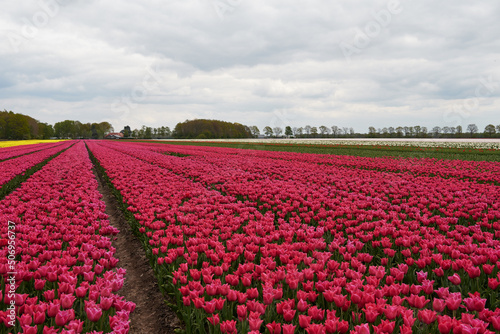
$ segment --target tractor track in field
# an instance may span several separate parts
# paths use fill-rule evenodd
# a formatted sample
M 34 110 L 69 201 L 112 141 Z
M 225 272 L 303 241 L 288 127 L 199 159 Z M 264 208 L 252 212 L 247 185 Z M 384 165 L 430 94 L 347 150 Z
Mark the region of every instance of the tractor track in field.
M 120 210 L 117 200 L 109 188 L 94 168 L 93 170 L 99 185 L 98 190 L 103 196 L 102 200 L 106 203 L 106 213 L 109 217 L 110 224 L 121 231 L 118 234 L 113 240 L 112 244 L 116 249 L 115 257 L 119 259 L 118 266 L 127 270 L 126 271 L 124 286 L 118 293 L 126 298 L 127 301 L 133 301 L 136 305 L 136 310 L 130 314 L 130 334 L 171 334 L 175 333 L 175 329 L 181 328 L 181 324 L 177 316 L 165 303 L 165 299 L 158 286 L 156 278 L 142 247 L 139 241 L 134 235 L 131 230 L 124 215 Z

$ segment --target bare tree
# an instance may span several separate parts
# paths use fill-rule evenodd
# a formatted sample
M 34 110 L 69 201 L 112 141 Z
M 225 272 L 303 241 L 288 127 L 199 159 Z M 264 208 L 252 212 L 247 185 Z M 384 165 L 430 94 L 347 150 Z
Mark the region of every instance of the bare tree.
M 282 136 L 281 135 L 283 131 L 281 127 L 274 127 L 273 130 L 274 133 L 276 137 Z
M 340 130 L 338 126 L 335 125 L 331 127 L 332 133 L 332 134 L 335 138 L 339 133 Z
M 420 137 L 421 133 L 421 127 L 417 125 L 418 126 L 413 127 L 415 132 L 415 137 Z
M 309 136 L 311 133 L 311 127 L 310 125 L 306 125 L 304 128 L 304 130 L 305 134 Z
M 410 134 L 410 128 L 408 126 L 404 126 L 403 129 L 405 137 L 408 137 Z
M 255 126 L 250 126 L 251 134 L 252 132 L 253 137 L 258 137 L 260 135 L 260 131 L 257 126 L 253 125 Z
M 441 128 L 439 126 L 435 126 L 432 130 L 432 132 L 433 136 L 437 138 L 437 136 L 438 138 L 441 132 Z
M 319 130 L 322 136 L 323 136 L 330 133 L 330 129 L 327 127 L 323 125 L 319 127 Z
M 427 127 L 423 126 L 421 128 L 421 136 L 423 137 L 427 137 L 428 131 Z
M 403 127 L 399 126 L 396 129 L 396 133 L 397 137 L 402 137 L 403 135 L 403 131 L 404 133 Z

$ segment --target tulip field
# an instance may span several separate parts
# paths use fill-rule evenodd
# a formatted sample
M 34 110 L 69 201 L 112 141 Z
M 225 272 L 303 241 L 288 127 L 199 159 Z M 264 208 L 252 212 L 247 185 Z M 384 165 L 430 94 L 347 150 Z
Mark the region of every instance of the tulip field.
M 1 237 L 0 333 L 128 333 L 135 304 L 118 295 L 127 277 L 116 256 L 110 240 L 120 232 L 109 223 L 92 168 L 102 177 L 115 195 L 132 230 L 140 241 L 156 277 L 169 305 L 181 319 L 184 333 L 500 333 L 500 162 L 333 155 L 135 142 L 89 140 L 47 144 L 34 152 L 8 153 L 16 147 L 0 149 L 0 181 L 7 181 L 48 156 L 61 152 L 0 201 Z M 11 254 L 15 254 L 15 298 L 10 298 Z M 14 325 L 10 322 L 11 304 L 16 315 Z
M 113 256 L 114 250 L 109 239 L 119 231 L 109 225 L 97 187 L 97 182 L 92 171 L 92 165 L 83 142 L 73 143 L 64 142 L 67 149 L 24 182 L 21 186 L 0 201 L 1 224 L 0 257 L 1 290 L 0 333 L 100 333 L 104 332 L 127 333 L 129 314 L 136 306 L 116 294 L 123 284 L 125 272 L 116 267 L 118 260 Z M 37 153 L 21 156 L 28 164 L 38 160 L 33 158 Z M 11 165 L 12 160 L 0 161 L 0 167 Z M 50 147 L 45 154 L 55 153 Z

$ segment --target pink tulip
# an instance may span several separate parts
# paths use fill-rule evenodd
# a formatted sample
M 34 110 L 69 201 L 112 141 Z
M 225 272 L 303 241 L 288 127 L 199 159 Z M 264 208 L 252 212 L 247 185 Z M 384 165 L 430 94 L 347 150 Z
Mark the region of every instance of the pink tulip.
M 87 318 L 91 321 L 94 322 L 98 322 L 102 315 L 102 310 L 98 307 L 90 307 L 86 309 Z

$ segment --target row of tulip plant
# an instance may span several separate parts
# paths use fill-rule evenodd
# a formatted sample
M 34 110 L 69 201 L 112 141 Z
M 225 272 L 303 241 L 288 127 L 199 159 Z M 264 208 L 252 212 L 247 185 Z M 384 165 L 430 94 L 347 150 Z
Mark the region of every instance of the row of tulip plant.
M 115 250 L 110 241 L 119 231 L 110 225 L 105 210 L 105 205 L 98 190 L 98 183 L 92 171 L 93 166 L 83 142 L 72 142 L 72 146 L 50 161 L 0 202 L 0 333 L 57 333 L 61 334 L 92 333 L 127 333 L 129 329 L 129 316 L 136 306 L 117 294 L 124 282 L 125 270 L 117 267 L 118 259 L 114 256 Z
M 445 160 L 440 160 L 432 158 L 418 159 L 420 158 L 378 158 L 347 156 L 323 155 L 316 154 L 281 152 L 276 152 L 253 150 L 246 150 L 246 155 L 250 155 L 261 158 L 279 159 L 331 165 L 339 167 L 348 167 L 358 169 L 363 169 L 383 171 L 408 173 L 414 176 L 438 176 L 446 178 L 451 177 L 462 179 L 468 179 L 476 181 L 500 184 L 500 166 L 497 162 L 481 161 Z M 185 146 L 149 144 L 142 144 L 142 146 L 157 152 L 175 152 L 179 154 L 192 155 L 204 155 L 207 151 L 213 154 L 232 155 L 237 154 L 243 150 L 228 148 Z
M 15 177 L 24 173 L 31 168 L 45 161 L 59 152 L 69 147 L 73 144 L 71 141 L 67 141 L 60 144 L 52 145 L 46 148 L 43 148 L 34 152 L 25 152 L 20 156 L 0 162 L 0 187 L 7 183 Z M 1 148 L 0 154 L 3 150 Z M 14 154 L 20 154 L 18 152 Z
M 24 155 L 43 150 L 44 149 L 50 148 L 61 145 L 60 141 L 56 143 L 52 142 L 44 143 L 26 145 L 12 146 L 4 148 L 0 148 L 0 161 Z
M 145 241 L 146 251 L 154 261 L 154 268 L 161 285 L 174 295 L 189 333 L 256 333 L 265 331 L 271 333 L 490 333 L 500 330 L 500 313 L 498 297 L 500 254 L 500 187 L 471 178 L 442 178 L 438 172 L 423 176 L 323 163 L 328 157 L 287 153 L 274 154 L 213 148 L 183 149 L 173 146 L 128 143 L 92 142 L 87 145 L 133 215 L 132 223 Z M 440 170 L 439 162 L 429 162 L 436 171 Z M 348 157 L 330 157 L 335 160 L 354 160 Z

